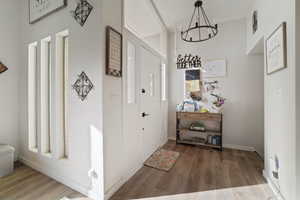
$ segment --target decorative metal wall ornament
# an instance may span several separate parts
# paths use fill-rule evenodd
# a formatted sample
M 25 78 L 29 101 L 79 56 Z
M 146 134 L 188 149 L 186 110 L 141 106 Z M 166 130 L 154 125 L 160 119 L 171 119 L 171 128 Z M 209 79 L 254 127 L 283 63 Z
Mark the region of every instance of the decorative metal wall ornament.
M 0 64 L 0 74 L 8 70 L 8 69 L 1 61 Z
M 86 0 L 78 0 L 78 3 L 76 8 L 75 11 L 72 11 L 73 16 L 76 21 L 83 27 L 90 14 L 93 9 L 93 6 Z
M 201 59 L 199 56 L 192 56 L 192 54 L 187 55 L 186 53 L 185 56 L 182 56 L 180 53 L 177 58 L 177 69 L 200 69 L 202 68 L 202 64 Z
M 252 20 L 252 24 L 253 34 L 255 34 L 258 29 L 258 12 L 256 11 L 253 12 Z
M 201 42 L 206 41 L 215 37 L 218 33 L 218 26 L 217 24 L 213 25 L 211 24 L 209 19 L 207 16 L 203 7 L 203 1 L 201 0 L 197 0 L 194 5 L 195 6 L 193 14 L 189 24 L 187 30 L 181 32 L 181 37 L 183 41 L 188 42 Z
M 89 93 L 94 87 L 94 85 L 93 84 L 85 73 L 86 72 L 82 72 L 78 77 L 78 78 L 73 86 L 73 88 L 77 93 L 79 97 L 82 101 L 84 101 Z

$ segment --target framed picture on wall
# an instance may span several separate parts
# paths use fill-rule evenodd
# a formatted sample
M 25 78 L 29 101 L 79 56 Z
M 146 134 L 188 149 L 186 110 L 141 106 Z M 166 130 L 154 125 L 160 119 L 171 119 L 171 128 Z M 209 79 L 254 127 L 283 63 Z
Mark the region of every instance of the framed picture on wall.
M 54 12 L 67 6 L 67 0 L 28 0 L 29 2 L 29 23 L 32 24 L 36 22 Z
M 118 77 L 122 77 L 122 34 L 117 31 L 111 27 L 107 25 L 106 32 L 106 74 L 112 76 Z
M 217 59 L 213 60 L 207 60 L 204 62 L 203 69 L 203 78 L 208 78 L 225 77 L 227 74 L 227 63 L 225 59 Z
M 252 29 L 254 35 L 257 31 L 258 29 L 258 12 L 256 11 L 253 12 L 252 21 Z
M 287 42 L 286 27 L 286 23 L 284 22 L 267 38 L 266 43 L 266 58 L 267 74 L 269 75 L 285 68 L 287 68 Z

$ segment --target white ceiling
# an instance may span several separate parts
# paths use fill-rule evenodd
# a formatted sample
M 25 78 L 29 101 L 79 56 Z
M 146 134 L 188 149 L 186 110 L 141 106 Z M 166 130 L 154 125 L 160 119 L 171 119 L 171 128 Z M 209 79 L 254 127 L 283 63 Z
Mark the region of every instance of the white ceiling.
M 127 28 L 128 28 L 132 31 L 139 36 L 143 38 L 149 36 L 158 34 L 161 30 L 162 29 L 160 21 L 159 21 L 157 16 L 150 1 L 151 0 L 125 0 L 125 21 Z
M 158 34 L 162 31 L 162 24 L 159 18 L 156 13 L 156 9 L 166 25 L 168 29 L 173 30 L 181 25 L 186 25 L 189 21 L 191 17 L 194 7 L 195 0 L 124 0 L 125 12 L 125 26 L 142 38 Z M 253 0 L 204 0 L 204 8 L 208 16 L 212 23 L 218 23 L 231 20 L 238 19 L 245 17 L 252 6 Z
M 245 17 L 251 7 L 253 3 L 253 0 L 203 0 L 206 13 L 213 23 L 219 22 L 218 23 L 231 20 L 238 19 Z M 195 0 L 153 0 L 161 16 L 168 27 L 172 29 L 183 23 L 188 23 L 189 19 L 191 18 L 194 7 Z

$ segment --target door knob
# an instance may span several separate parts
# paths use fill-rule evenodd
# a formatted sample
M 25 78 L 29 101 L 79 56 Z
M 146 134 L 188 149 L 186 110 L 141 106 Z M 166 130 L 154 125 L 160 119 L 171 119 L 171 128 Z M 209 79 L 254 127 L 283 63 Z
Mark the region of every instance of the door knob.
M 142 89 L 142 93 L 145 94 L 146 92 L 146 90 L 144 89 Z
M 144 112 L 142 113 L 142 117 L 145 117 L 151 115 Z

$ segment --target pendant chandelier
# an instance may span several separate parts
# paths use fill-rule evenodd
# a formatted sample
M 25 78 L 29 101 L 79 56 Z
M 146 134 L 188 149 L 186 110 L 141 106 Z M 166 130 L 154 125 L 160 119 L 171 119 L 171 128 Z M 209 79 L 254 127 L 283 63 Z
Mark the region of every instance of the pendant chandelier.
M 187 30 L 181 32 L 181 37 L 183 41 L 188 42 L 201 42 L 206 41 L 215 37 L 218 33 L 218 26 L 217 24 L 213 25 L 211 25 L 210 21 L 207 16 L 203 7 L 203 1 L 201 0 L 197 0 L 194 5 L 195 6 L 193 14 Z

